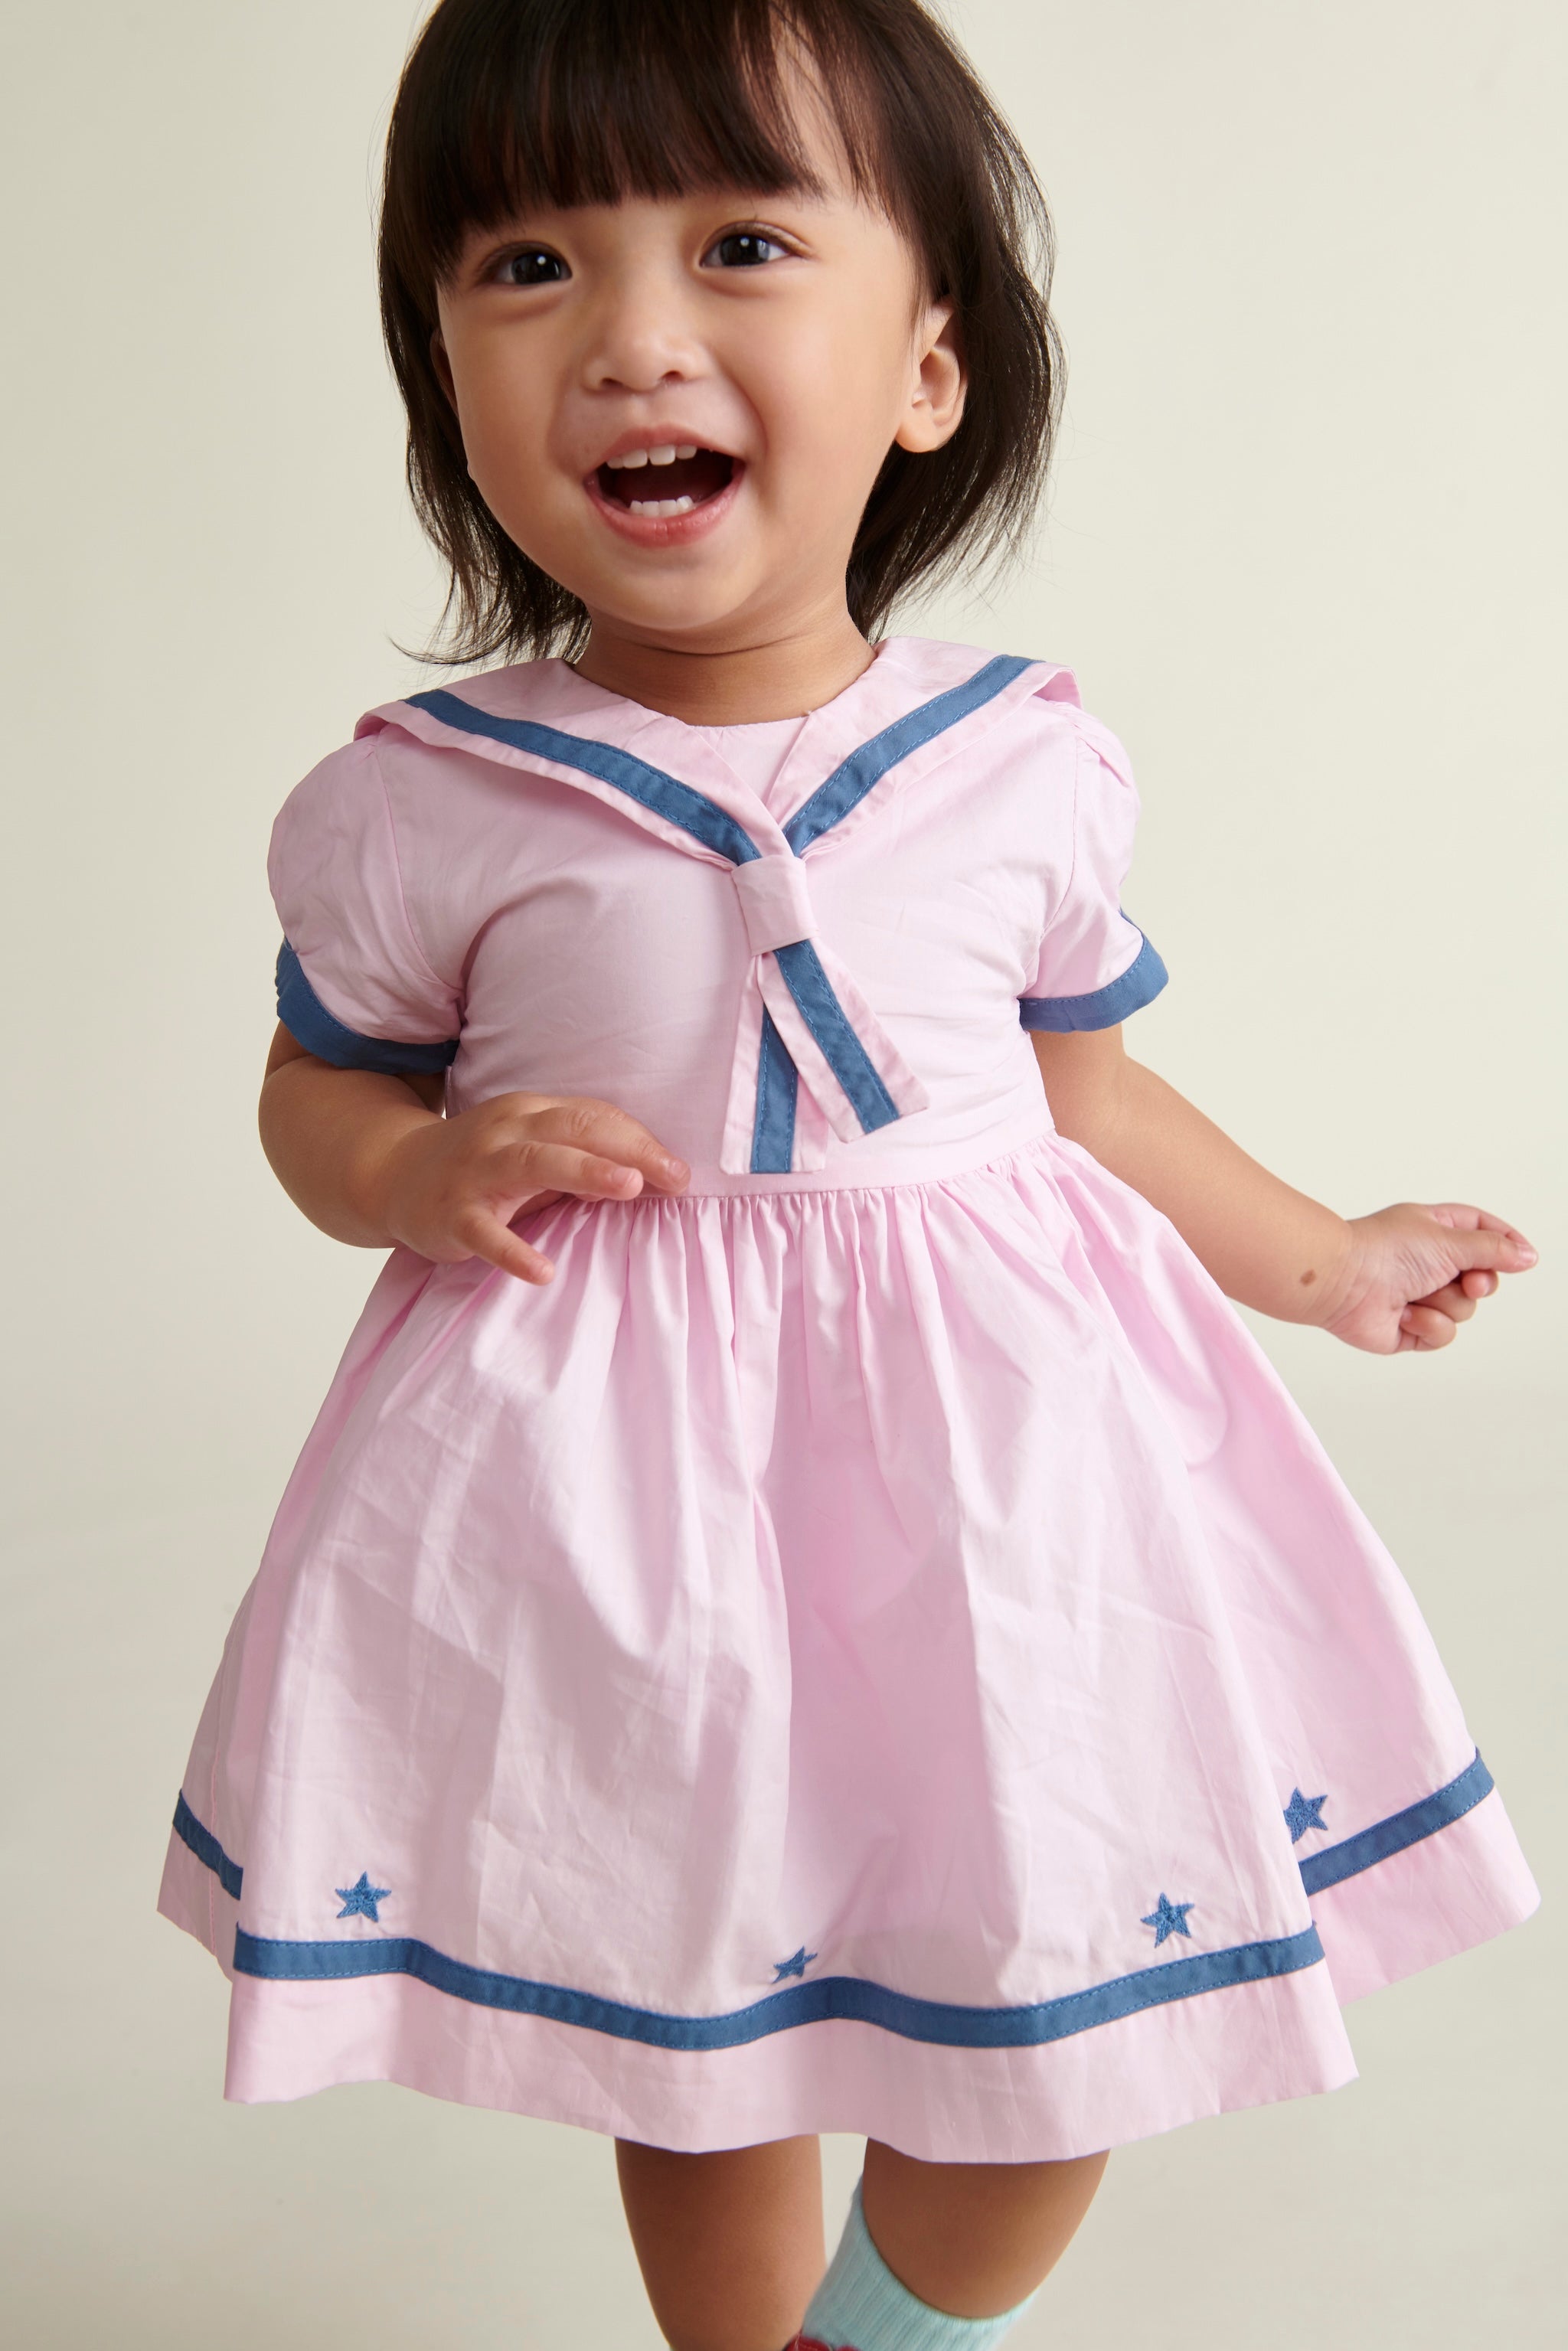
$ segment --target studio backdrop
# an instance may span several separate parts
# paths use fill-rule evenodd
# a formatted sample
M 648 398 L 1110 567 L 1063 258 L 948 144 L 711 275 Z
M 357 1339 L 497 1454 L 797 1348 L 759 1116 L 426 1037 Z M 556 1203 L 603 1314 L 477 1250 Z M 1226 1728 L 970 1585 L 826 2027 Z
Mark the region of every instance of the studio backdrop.
M 1547 1896 L 1531 1927 L 1350 2011 L 1363 2081 L 1332 2098 L 1232 2118 L 1128 2150 L 1019 2345 L 1540 2351 L 1561 2341 L 1561 1753 L 1563 1282 L 1564 434 L 1563 141 L 1568 19 L 1552 0 L 964 0 L 952 19 L 1027 141 L 1056 214 L 1069 395 L 1052 496 L 1025 562 L 981 593 L 941 597 L 898 625 L 1064 662 L 1133 755 L 1146 810 L 1131 898 L 1173 976 L 1129 1043 L 1269 1165 L 1349 1212 L 1400 1197 L 1473 1199 L 1516 1220 L 1543 1258 L 1442 1357 L 1375 1361 L 1293 1329 L 1260 1332 L 1413 1583 Z M 169 1813 L 214 1656 L 376 1262 L 309 1229 L 272 1183 L 254 1135 L 277 939 L 263 858 L 278 802 L 365 710 L 414 686 L 443 588 L 402 496 L 400 413 L 379 345 L 372 278 L 373 185 L 391 94 L 419 12 L 406 0 L 11 1 L 5 28 L 5 857 L 9 978 L 5 1464 L 4 2228 L 8 2339 L 33 2351 L 295 2346 L 653 2346 L 603 2141 L 373 2088 L 248 2111 L 221 2104 L 225 1992 L 214 1970 L 152 1909 Z M 830 2150 L 840 2207 L 859 2159 L 845 2141 Z

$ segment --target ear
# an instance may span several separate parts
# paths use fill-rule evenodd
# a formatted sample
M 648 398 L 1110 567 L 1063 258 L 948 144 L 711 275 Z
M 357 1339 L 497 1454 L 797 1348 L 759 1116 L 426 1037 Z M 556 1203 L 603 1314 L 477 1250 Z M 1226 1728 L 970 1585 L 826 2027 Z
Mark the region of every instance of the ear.
M 432 365 L 447 400 L 455 413 L 456 406 L 454 379 L 449 359 L 441 332 L 438 328 L 432 334 L 429 350 Z
M 963 417 L 967 381 L 955 328 L 952 303 L 944 301 L 928 305 L 921 319 L 915 347 L 915 364 L 908 403 L 894 437 L 897 445 L 915 453 L 931 452 L 944 445 L 956 430 Z

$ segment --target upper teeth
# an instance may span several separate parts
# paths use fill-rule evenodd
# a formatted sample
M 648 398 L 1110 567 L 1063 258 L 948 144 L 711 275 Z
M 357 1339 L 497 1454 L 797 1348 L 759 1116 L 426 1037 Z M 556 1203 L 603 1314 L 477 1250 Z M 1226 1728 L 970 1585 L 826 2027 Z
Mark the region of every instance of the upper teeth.
M 691 460 L 697 453 L 697 444 L 665 444 L 654 447 L 631 451 L 622 455 L 608 457 L 604 462 L 612 469 L 637 468 L 651 464 L 657 465 L 668 465 L 678 460 Z

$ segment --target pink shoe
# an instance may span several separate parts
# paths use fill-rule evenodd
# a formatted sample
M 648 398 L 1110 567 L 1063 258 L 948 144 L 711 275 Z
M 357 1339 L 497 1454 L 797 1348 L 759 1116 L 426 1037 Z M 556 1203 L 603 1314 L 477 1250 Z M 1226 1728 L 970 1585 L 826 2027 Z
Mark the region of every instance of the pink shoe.
M 802 2334 L 798 2335 L 785 2347 L 785 2351 L 831 2351 L 831 2347 L 822 2343 L 819 2339 L 808 2337 Z M 840 2346 L 840 2351 L 854 2351 L 854 2346 Z

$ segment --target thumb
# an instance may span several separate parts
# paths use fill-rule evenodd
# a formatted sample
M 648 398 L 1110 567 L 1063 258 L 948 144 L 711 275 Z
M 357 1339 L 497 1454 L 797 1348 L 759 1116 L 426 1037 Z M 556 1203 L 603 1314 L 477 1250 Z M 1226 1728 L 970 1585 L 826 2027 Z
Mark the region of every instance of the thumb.
M 1527 1270 L 1537 1262 L 1537 1251 L 1523 1236 L 1500 1219 L 1478 1210 L 1455 1207 L 1434 1209 L 1435 1219 L 1444 1228 L 1443 1252 L 1449 1257 L 1457 1274 L 1475 1270 L 1511 1272 Z

